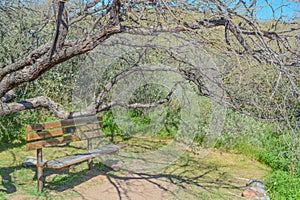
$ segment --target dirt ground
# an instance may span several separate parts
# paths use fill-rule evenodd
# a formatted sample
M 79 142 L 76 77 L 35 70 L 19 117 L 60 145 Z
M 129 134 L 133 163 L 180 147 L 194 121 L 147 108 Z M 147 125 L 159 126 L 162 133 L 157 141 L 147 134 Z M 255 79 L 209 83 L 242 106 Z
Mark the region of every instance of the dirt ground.
M 259 179 L 263 181 L 268 171 L 268 168 L 253 160 L 241 155 L 229 153 L 223 153 L 217 151 L 209 153 L 209 155 L 201 159 L 196 156 L 190 156 L 183 158 L 185 161 L 181 160 L 174 164 L 164 171 L 159 173 L 139 173 L 124 171 L 111 171 L 100 174 L 96 171 L 87 172 L 87 180 L 80 182 L 73 187 L 63 189 L 58 193 L 67 199 L 104 200 L 128 199 L 136 200 L 183 199 L 242 199 L 241 194 L 248 179 Z M 59 194 L 53 189 L 52 194 Z
M 91 179 L 87 182 L 83 184 L 77 186 L 72 189 L 75 192 L 80 196 L 73 199 L 103 199 L 107 200 L 126 199 L 142 200 L 149 199 L 172 199 L 172 192 L 177 190 L 180 188 L 175 184 L 173 184 L 160 178 L 154 176 L 154 177 L 149 176 L 149 177 L 133 174 L 122 175 L 113 177 L 109 176 L 99 175 Z
M 17 200 L 30 199 L 93 200 L 161 200 L 212 199 L 242 199 L 241 194 L 245 188 L 246 182 L 250 179 L 258 179 L 264 181 L 270 169 L 264 165 L 255 160 L 240 154 L 219 152 L 219 150 L 211 150 L 209 154 L 204 157 L 200 157 L 197 153 L 188 151 L 182 155 L 175 161 L 171 163 L 163 169 L 153 172 L 149 172 L 141 170 L 132 170 L 134 165 L 123 167 L 121 163 L 120 170 L 114 170 L 98 160 L 95 160 L 93 170 L 87 170 L 87 164 L 83 163 L 70 169 L 57 170 L 45 169 L 46 181 L 43 194 L 36 193 L 36 171 L 35 167 L 29 168 L 24 168 L 20 164 L 28 154 L 26 154 L 18 148 L 9 151 L 0 153 L 3 158 L 1 162 L 4 167 L 0 168 L 1 173 L 0 188 L 0 199 L 7 199 Z M 65 147 L 60 147 L 59 151 L 56 149 L 49 149 L 48 155 L 65 151 Z M 20 159 L 15 162 L 11 162 L 16 158 Z M 156 161 L 162 159 L 161 155 Z

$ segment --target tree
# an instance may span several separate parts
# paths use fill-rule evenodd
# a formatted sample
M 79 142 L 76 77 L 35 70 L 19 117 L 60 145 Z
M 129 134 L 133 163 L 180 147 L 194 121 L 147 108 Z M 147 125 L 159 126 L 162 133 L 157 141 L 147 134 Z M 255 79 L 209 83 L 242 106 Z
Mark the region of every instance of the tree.
M 280 17 L 269 20 L 259 20 L 254 13 L 258 8 L 257 2 L 207 0 L 199 1 L 144 1 L 114 0 L 74 1 L 54 0 L 52 1 L 3 1 L 0 5 L 1 44 L 0 89 L 0 116 L 35 108 L 43 107 L 47 109 L 59 118 L 69 118 L 78 115 L 96 113 L 121 103 L 104 101 L 113 85 L 128 74 L 138 70 L 170 70 L 180 74 L 186 79 L 194 83 L 199 88 L 199 94 L 208 96 L 212 95 L 210 91 L 206 91 L 202 80 L 206 75 L 200 71 L 195 71 L 195 66 L 182 58 L 173 58 L 189 67 L 179 67 L 175 69 L 166 69 L 162 67 L 149 68 L 139 65 L 140 60 L 117 74 L 110 81 L 97 95 L 96 100 L 80 112 L 74 111 L 67 111 L 63 106 L 46 96 L 39 96 L 15 102 L 14 90 L 24 83 L 36 80 L 46 72 L 59 64 L 91 51 L 100 46 L 117 44 L 132 45 L 125 40 L 108 40 L 112 37 L 125 34 L 133 35 L 148 36 L 158 35 L 164 33 L 184 33 L 185 38 L 202 44 L 218 58 L 220 64 L 224 63 L 221 80 L 214 82 L 227 94 L 222 103 L 226 104 L 235 109 L 259 118 L 279 121 L 292 119 L 299 114 L 300 91 L 299 60 L 300 56 L 299 47 L 299 21 Z M 150 104 L 140 104 L 122 105 L 129 107 L 149 107 L 168 102 L 172 95 L 172 90 L 166 97 Z M 167 49 L 162 49 L 171 56 L 172 52 Z M 148 48 L 161 48 L 157 45 Z M 144 55 L 145 51 L 139 53 Z M 142 46 L 136 47 L 147 48 Z

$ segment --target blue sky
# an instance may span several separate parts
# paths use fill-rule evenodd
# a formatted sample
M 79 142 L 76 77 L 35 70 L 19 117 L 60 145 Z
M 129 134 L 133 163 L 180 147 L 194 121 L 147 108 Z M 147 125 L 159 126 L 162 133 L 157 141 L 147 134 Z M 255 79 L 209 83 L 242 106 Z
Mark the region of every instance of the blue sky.
M 256 7 L 257 11 L 255 13 L 258 18 L 263 20 L 267 19 L 271 19 L 275 17 L 277 20 L 281 15 L 285 18 L 282 19 L 291 20 L 292 20 L 295 14 L 295 12 L 299 18 L 300 16 L 300 5 L 299 0 L 298 0 L 297 4 L 295 1 L 287 0 L 257 0 Z M 275 12 L 275 16 L 273 16 L 273 13 L 271 8 L 268 4 L 272 5 L 272 6 Z M 246 2 L 251 2 L 251 0 L 247 0 Z

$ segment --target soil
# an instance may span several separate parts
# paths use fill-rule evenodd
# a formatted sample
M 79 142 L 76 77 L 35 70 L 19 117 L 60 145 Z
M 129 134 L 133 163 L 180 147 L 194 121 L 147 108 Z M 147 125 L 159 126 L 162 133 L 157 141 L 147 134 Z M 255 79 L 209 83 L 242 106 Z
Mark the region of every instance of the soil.
M 59 199 L 66 200 L 70 199 L 79 200 L 140 200 L 166 200 L 171 199 L 175 200 L 198 199 L 243 199 L 240 194 L 244 191 L 247 181 L 251 179 L 256 179 L 264 181 L 270 170 L 269 168 L 253 159 L 240 154 L 219 152 L 219 150 L 212 150 L 206 157 L 201 157 L 194 153 L 188 152 L 184 153 L 179 159 L 172 163 L 162 170 L 154 172 L 138 171 L 130 170 L 130 167 L 122 168 L 122 165 L 117 171 L 110 168 L 95 160 L 94 166 L 92 170 L 88 170 L 85 162 L 70 169 L 58 170 L 44 170 L 47 177 L 43 194 L 36 194 L 35 168 L 25 168 L 8 163 L 14 158 L 21 158 L 20 161 L 28 155 L 19 150 L 11 149 L 19 156 L 11 156 L 9 152 L 4 152 L 0 155 L 6 155 L 6 159 L 2 161 L 5 166 L 11 165 L 11 167 L 2 167 L 2 185 L 0 185 L 0 191 L 8 191 L 8 193 L 1 192 L 4 199 L 20 200 L 21 199 Z M 55 152 L 62 152 L 63 147 Z
M 182 158 L 190 162 L 190 164 L 185 166 L 177 166 L 183 163 L 182 159 L 163 172 L 157 173 L 140 173 L 130 172 L 122 170 L 118 171 L 108 171 L 107 173 L 99 174 L 73 187 L 60 193 L 67 196 L 71 199 L 102 200 L 128 199 L 137 200 L 182 199 L 242 199 L 241 194 L 245 187 L 246 182 L 250 179 L 257 179 L 264 180 L 269 169 L 258 162 L 241 155 L 230 153 L 223 153 L 216 151 L 203 158 L 193 157 Z M 90 172 L 91 175 L 97 172 Z

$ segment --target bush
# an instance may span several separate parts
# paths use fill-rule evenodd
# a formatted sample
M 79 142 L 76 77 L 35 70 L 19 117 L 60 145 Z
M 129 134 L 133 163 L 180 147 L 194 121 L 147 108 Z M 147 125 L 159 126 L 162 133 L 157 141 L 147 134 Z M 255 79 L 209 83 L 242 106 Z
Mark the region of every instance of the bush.
M 227 115 L 225 124 L 222 135 L 217 144 L 216 147 L 241 153 L 255 158 L 259 161 L 269 166 L 274 170 L 270 175 L 267 180 L 268 195 L 269 195 L 271 199 L 292 199 L 300 199 L 300 173 L 299 150 L 299 137 L 295 133 L 296 131 L 285 130 L 281 131 L 276 130 L 276 124 L 267 124 L 229 110 Z
M 297 157 L 297 148 L 293 147 L 298 144 L 297 138 L 293 137 L 290 133 L 286 132 L 281 133 L 273 132 L 266 132 L 262 139 L 262 143 L 263 149 L 259 152 L 258 156 L 258 160 L 266 164 L 275 170 L 279 170 L 288 172 L 293 175 L 298 176 L 300 175 L 300 165 L 299 161 Z
M 102 120 L 103 126 L 103 130 L 104 134 L 108 137 L 110 137 L 110 140 L 113 141 L 115 136 L 120 136 L 124 139 L 130 139 L 123 134 L 121 129 L 118 126 L 115 121 L 112 111 L 111 110 L 109 111 L 104 113 L 103 116 Z
M 271 129 L 272 125 L 267 124 L 254 119 L 250 117 L 233 111 L 228 109 L 227 114 L 222 133 L 215 146 L 217 148 L 234 151 L 235 152 L 244 154 L 248 156 L 257 158 L 258 153 L 260 152 L 263 147 L 262 142 L 262 138 L 265 133 L 265 129 Z
M 25 140 L 25 125 L 28 124 L 40 122 L 53 120 L 57 118 L 51 117 L 49 111 L 48 113 L 45 109 L 41 109 L 39 110 L 30 110 L 24 111 L 20 113 L 16 113 L 8 115 L 1 117 L 0 124 L 0 143 L 5 143 L 7 144 L 24 142 Z
M 268 190 L 268 195 L 269 195 L 271 199 L 277 200 L 293 200 L 300 199 L 300 177 L 295 177 L 291 176 L 288 172 L 280 170 L 278 170 L 273 172 L 269 178 L 266 183 L 266 185 L 269 191 Z

